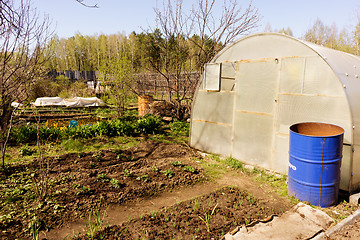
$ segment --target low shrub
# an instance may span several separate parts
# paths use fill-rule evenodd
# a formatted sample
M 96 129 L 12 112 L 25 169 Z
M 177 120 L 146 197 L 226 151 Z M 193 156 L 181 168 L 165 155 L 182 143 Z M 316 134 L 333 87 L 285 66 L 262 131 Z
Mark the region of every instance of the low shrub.
M 75 127 L 63 127 L 59 128 L 55 127 L 49 127 L 43 126 L 39 127 L 39 137 L 40 141 L 54 141 L 71 139 L 82 138 L 86 139 L 101 136 L 113 137 L 118 136 L 134 136 L 138 134 L 155 134 L 161 132 L 162 120 L 152 115 L 147 115 L 144 117 L 139 119 L 134 117 L 128 118 L 123 117 L 115 120 L 98 122 L 91 125 L 83 125 Z M 24 125 L 13 129 L 10 136 L 10 142 L 17 144 L 36 143 L 37 139 L 37 125 Z
M 37 131 L 36 127 L 32 126 L 24 125 L 24 126 L 13 128 L 10 135 L 10 142 L 13 142 L 18 144 L 23 143 L 32 143 L 36 142 L 37 138 Z
M 161 128 L 162 124 L 162 121 L 158 118 L 153 115 L 148 115 L 150 114 L 146 115 L 142 118 L 137 121 L 136 130 L 140 133 L 154 134 L 159 132 Z

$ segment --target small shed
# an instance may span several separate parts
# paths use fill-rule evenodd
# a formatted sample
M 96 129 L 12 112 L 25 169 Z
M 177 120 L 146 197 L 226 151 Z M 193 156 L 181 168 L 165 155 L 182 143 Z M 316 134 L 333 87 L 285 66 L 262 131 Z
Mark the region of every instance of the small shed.
M 360 185 L 360 57 L 307 42 L 283 34 L 271 33 L 261 33 L 247 36 L 237 41 L 225 48 L 214 57 L 211 62 L 205 65 L 203 74 L 198 84 L 193 103 L 190 132 L 190 144 L 195 148 L 208 152 L 233 157 L 246 163 L 286 174 L 288 170 L 289 154 L 289 127 L 295 123 L 304 122 L 321 122 L 333 124 L 340 126 L 345 130 L 341 171 L 340 189 L 351 192 L 357 190 Z

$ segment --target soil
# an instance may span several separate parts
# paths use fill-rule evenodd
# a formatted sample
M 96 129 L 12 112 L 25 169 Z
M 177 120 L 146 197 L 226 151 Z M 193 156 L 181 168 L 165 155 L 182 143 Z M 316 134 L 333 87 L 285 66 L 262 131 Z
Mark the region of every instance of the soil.
M 108 227 L 96 234 L 95 239 L 213 239 L 219 239 L 238 225 L 244 225 L 252 223 L 259 220 L 265 221 L 275 215 L 281 214 L 288 207 L 280 202 L 275 205 L 264 199 L 259 199 L 247 191 L 236 187 L 225 187 L 206 195 L 178 203 L 168 208 L 165 207 L 156 212 L 152 212 L 136 219 L 130 220 L 120 225 Z
M 338 232 L 331 236 L 328 240 L 333 240 L 352 239 L 360 239 L 360 219 L 357 219 L 354 224 L 349 225 L 345 226 Z
M 17 201 L 26 201 L 25 197 L 4 199 L 4 201 L 15 202 L 14 209 L 1 210 L 3 216 L 11 215 L 10 220 L 0 222 L 0 239 L 29 239 L 29 224 L 32 220 L 27 216 L 36 216 L 43 239 L 64 239 L 64 236 L 87 239 L 83 231 L 86 227 L 85 222 L 98 211 L 104 218 L 102 231 L 98 232 L 94 239 L 134 239 L 138 238 L 161 239 L 176 238 L 219 239 L 227 232 L 239 225 L 249 224 L 254 221 L 265 219 L 275 214 L 279 215 L 293 206 L 288 199 L 276 195 L 271 188 L 254 181 L 242 173 L 229 171 L 224 177 L 214 182 L 209 182 L 199 164 L 200 154 L 185 144 L 160 142 L 152 140 L 145 140 L 136 146 L 125 150 L 108 150 L 86 153 L 74 153 L 53 157 L 48 157 L 41 161 L 37 159 L 29 163 L 11 165 L 8 170 L 8 176 L 0 176 L 6 182 L 9 176 L 31 175 L 31 182 L 37 182 L 37 188 L 21 189 L 26 196 L 26 191 L 32 191 L 37 193 L 46 192 L 49 197 L 42 201 L 33 199 L 28 203 L 32 206 L 25 216 Z M 46 188 L 40 180 L 44 177 L 40 170 L 48 167 L 49 171 Z M 83 233 L 77 237 L 78 231 Z

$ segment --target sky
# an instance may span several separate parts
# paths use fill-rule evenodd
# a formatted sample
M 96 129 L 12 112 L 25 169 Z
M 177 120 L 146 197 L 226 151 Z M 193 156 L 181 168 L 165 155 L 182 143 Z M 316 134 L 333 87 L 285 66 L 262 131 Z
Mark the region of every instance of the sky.
M 89 8 L 85 7 L 73 0 L 33 0 L 33 5 L 41 13 L 48 14 L 52 20 L 55 32 L 60 38 L 67 38 L 79 33 L 83 35 L 110 34 L 122 33 L 127 35 L 134 31 L 138 33 L 155 26 L 155 19 L 154 8 L 157 7 L 161 8 L 162 0 L 84 0 L 88 5 L 98 4 L 99 8 Z M 253 5 L 258 8 L 259 13 L 262 17 L 260 25 L 254 32 L 262 32 L 268 25 L 274 30 L 288 27 L 292 30 L 294 37 L 301 38 L 317 19 L 320 19 L 324 24 L 329 26 L 335 23 L 339 31 L 346 27 L 351 32 L 360 18 L 360 0 L 253 0 Z M 190 8 L 195 0 L 183 0 L 186 7 Z M 249 2 L 249 0 L 237 0 L 239 4 L 245 7 Z

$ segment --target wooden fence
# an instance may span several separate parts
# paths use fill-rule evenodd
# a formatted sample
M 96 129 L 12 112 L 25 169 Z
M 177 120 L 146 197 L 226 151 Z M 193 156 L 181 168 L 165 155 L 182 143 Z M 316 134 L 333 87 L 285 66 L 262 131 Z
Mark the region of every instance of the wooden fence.
M 198 82 L 200 77 L 200 72 L 185 72 L 177 75 L 175 74 L 168 74 L 166 77 L 160 74 L 156 73 L 139 73 L 134 75 L 135 80 L 132 87 L 138 94 L 140 94 L 156 96 L 157 98 L 166 99 L 171 95 L 177 94 L 189 96 L 191 97 L 194 93 Z M 96 88 L 96 92 L 100 94 L 104 93 L 105 87 L 100 84 L 97 88 L 99 77 L 100 75 L 98 71 L 81 71 L 66 70 L 62 71 L 53 71 L 48 74 L 50 78 L 54 79 L 59 76 L 62 75 L 66 77 L 72 81 L 80 80 L 82 81 L 93 82 L 92 88 Z

